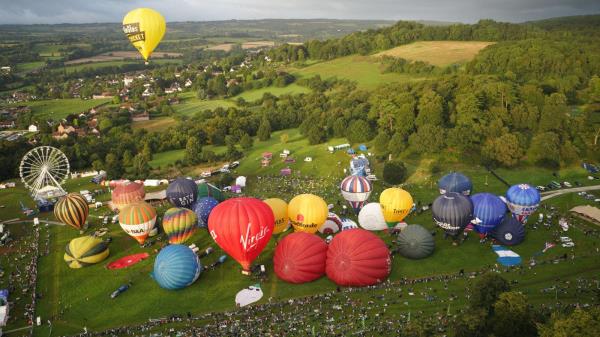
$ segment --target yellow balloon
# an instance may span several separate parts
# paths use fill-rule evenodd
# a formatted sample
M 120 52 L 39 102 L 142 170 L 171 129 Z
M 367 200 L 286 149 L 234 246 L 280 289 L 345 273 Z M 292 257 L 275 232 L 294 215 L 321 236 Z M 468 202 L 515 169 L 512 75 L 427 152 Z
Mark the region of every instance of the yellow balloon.
M 328 208 L 326 202 L 321 198 L 312 194 L 302 194 L 293 198 L 288 205 L 288 216 L 295 230 L 295 231 L 302 232 L 315 233 L 322 224 L 327 220 L 328 212 Z
M 153 9 L 145 8 L 139 8 L 131 11 L 123 18 L 123 30 L 130 41 L 138 50 L 145 60 L 146 62 L 156 47 L 157 47 L 164 35 L 166 30 L 166 25 L 165 20 L 162 15 Z
M 394 227 L 397 223 L 402 221 L 409 213 L 413 206 L 413 199 L 410 193 L 400 188 L 388 188 L 381 193 L 380 198 L 380 204 L 382 208 L 384 219 L 389 227 Z
M 275 220 L 275 225 L 274 229 L 273 234 L 278 234 L 283 232 L 287 230 L 290 226 L 288 214 L 288 204 L 284 200 L 277 198 L 271 198 L 263 201 L 267 203 L 273 212 Z

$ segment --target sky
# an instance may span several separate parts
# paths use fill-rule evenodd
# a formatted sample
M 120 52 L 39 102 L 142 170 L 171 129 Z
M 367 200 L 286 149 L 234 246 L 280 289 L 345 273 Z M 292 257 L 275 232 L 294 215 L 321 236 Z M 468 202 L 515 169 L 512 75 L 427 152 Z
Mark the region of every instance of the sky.
M 97 22 L 121 22 L 122 18 L 129 10 L 139 7 L 149 7 L 160 11 L 167 21 L 210 21 L 235 19 L 294 18 L 371 19 L 412 20 L 430 20 L 472 23 L 486 17 L 500 21 L 517 22 L 562 16 L 593 14 L 600 14 L 600 1 L 596 0 L 361 0 L 144 0 L 0 0 L 0 24 L 92 23 Z

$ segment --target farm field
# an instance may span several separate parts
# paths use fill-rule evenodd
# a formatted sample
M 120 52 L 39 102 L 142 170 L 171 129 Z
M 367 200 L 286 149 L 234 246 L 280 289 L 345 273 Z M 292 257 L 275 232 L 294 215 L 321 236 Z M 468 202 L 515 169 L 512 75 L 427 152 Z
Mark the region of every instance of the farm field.
M 227 100 L 220 99 L 214 100 L 203 100 L 196 98 L 196 92 L 189 92 L 178 95 L 182 102 L 177 105 L 173 106 L 173 108 L 177 114 L 188 116 L 192 116 L 197 113 L 206 110 L 211 110 L 220 107 L 226 108 L 235 106 L 235 103 L 231 102 Z
M 102 62 L 115 61 L 127 59 L 133 59 L 140 60 L 142 59 L 140 55 L 137 51 L 114 51 L 105 53 L 92 57 L 83 58 L 66 61 L 64 64 L 68 66 L 71 65 L 86 63 Z M 173 58 L 181 57 L 183 55 L 181 53 L 171 52 L 156 52 L 152 54 L 152 59 Z
M 30 107 L 34 116 L 39 119 L 50 119 L 59 120 L 71 114 L 78 114 L 85 111 L 102 104 L 113 101 L 110 99 L 95 99 L 97 100 L 90 99 L 86 100 L 78 99 L 55 99 L 53 100 L 41 100 L 15 104 L 18 105 L 26 105 Z
M 65 67 L 60 68 L 56 68 L 56 70 L 62 70 L 64 69 L 67 73 L 71 73 L 76 71 L 80 71 L 86 69 L 94 69 L 108 67 L 115 67 L 122 66 L 126 64 L 138 64 L 143 61 L 139 60 L 140 61 L 134 61 L 122 60 L 114 61 L 96 62 L 81 64 L 70 65 Z M 178 65 L 182 63 L 182 59 L 151 59 L 149 63 L 162 64 L 176 64 Z
M 289 94 L 297 94 L 308 93 L 312 91 L 308 88 L 293 83 L 285 87 L 274 87 L 274 86 L 243 92 L 232 99 L 242 98 L 249 102 L 257 100 L 262 98 L 265 93 L 269 93 L 275 96 L 279 96 Z
M 316 75 L 320 75 L 324 79 L 335 77 L 349 80 L 357 82 L 358 87 L 367 90 L 376 88 L 380 85 L 395 82 L 405 82 L 424 80 L 427 77 L 418 77 L 411 75 L 392 73 L 381 74 L 381 65 L 376 58 L 355 55 L 327 61 L 319 62 L 303 68 L 291 68 L 287 70 L 299 77 L 312 77 Z
M 145 121 L 137 121 L 132 123 L 132 129 L 145 129 L 151 132 L 158 132 L 163 131 L 167 129 L 172 126 L 176 125 L 177 121 L 170 117 L 160 117 Z
M 46 64 L 45 63 L 44 61 L 37 61 L 33 62 L 21 63 L 17 65 L 17 72 L 28 72 L 42 67 Z
M 420 41 L 401 46 L 375 54 L 376 57 L 387 56 L 398 57 L 413 61 L 422 61 L 437 66 L 447 66 L 453 64 L 469 62 L 482 49 L 494 43 L 493 42 L 473 41 Z

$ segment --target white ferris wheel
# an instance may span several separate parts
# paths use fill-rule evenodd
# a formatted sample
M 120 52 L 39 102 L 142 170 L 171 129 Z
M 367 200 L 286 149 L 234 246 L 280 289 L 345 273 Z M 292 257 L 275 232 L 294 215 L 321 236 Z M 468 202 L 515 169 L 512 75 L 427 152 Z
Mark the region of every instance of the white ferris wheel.
M 23 183 L 30 191 L 34 198 L 44 198 L 60 196 L 66 194 L 65 190 L 61 186 L 66 181 L 70 170 L 69 162 L 65 154 L 56 148 L 48 146 L 39 146 L 27 152 L 21 161 L 19 169 L 21 179 Z

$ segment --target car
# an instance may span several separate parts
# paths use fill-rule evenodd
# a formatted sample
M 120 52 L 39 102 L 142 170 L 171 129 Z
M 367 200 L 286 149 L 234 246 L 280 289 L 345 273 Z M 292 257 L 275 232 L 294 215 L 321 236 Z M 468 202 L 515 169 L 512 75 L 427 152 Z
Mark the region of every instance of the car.
M 551 184 L 548 184 L 547 186 L 546 184 L 546 188 L 549 190 L 553 190 L 554 188 L 555 187 Z
M 546 187 L 539 185 L 541 186 L 537 186 L 536 189 L 541 192 L 545 191 L 546 189 Z
M 227 168 L 221 168 L 219 171 L 219 172 L 224 173 L 228 173 L 231 171 Z
M 563 181 L 563 185 L 566 187 L 571 188 L 572 186 L 569 182 L 565 181 L 564 183 Z
M 569 248 L 574 247 L 575 245 L 575 243 L 573 242 L 565 242 L 567 243 L 563 243 L 562 246 L 562 247 Z
M 596 202 L 600 202 L 600 198 L 597 198 L 593 200 Z
M 561 184 L 555 181 L 551 181 L 551 183 L 550 184 L 554 186 L 556 188 L 561 188 L 562 186 Z
M 562 236 L 561 235 L 560 240 L 563 243 L 569 242 L 572 242 L 572 239 L 570 237 Z
M 238 167 L 240 165 L 239 161 L 235 161 L 233 162 L 229 165 L 231 169 Z
M 206 177 L 210 177 L 211 176 L 211 172 L 209 171 L 205 171 L 201 173 L 201 177 L 206 178 Z
M 227 169 L 227 171 L 230 167 L 230 165 L 228 164 L 224 164 L 222 167 L 222 169 Z
M 376 175 L 371 174 L 366 177 L 366 178 L 371 181 L 376 181 L 378 180 L 376 176 Z

